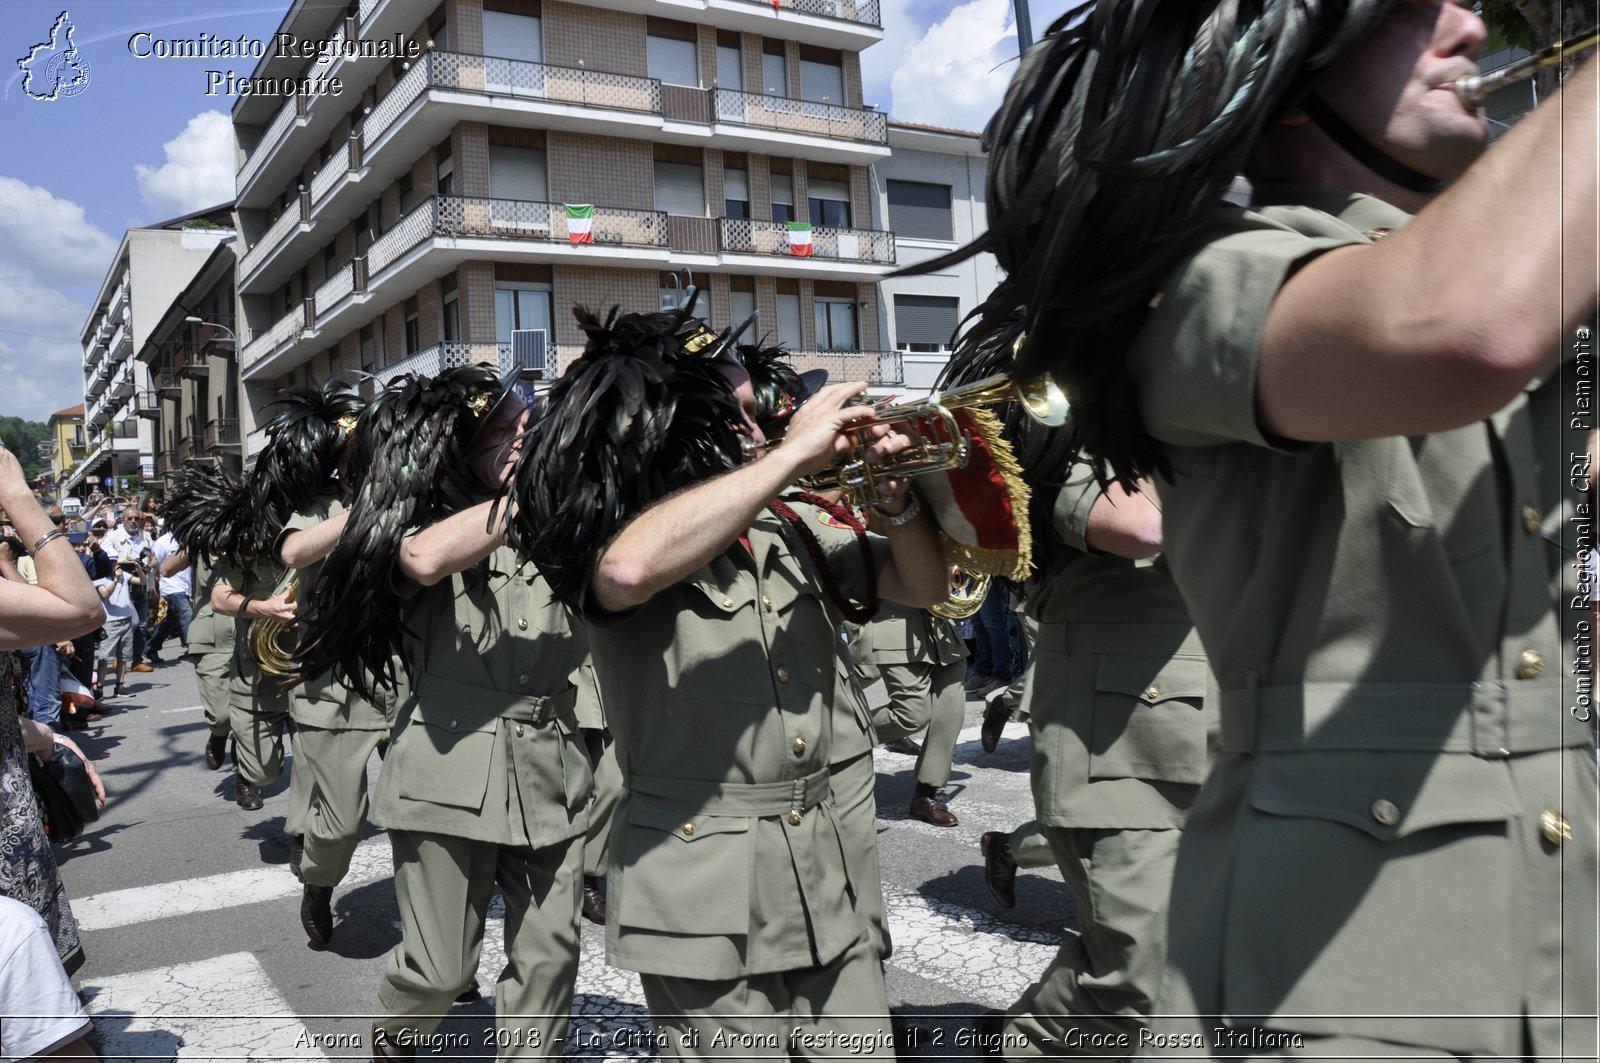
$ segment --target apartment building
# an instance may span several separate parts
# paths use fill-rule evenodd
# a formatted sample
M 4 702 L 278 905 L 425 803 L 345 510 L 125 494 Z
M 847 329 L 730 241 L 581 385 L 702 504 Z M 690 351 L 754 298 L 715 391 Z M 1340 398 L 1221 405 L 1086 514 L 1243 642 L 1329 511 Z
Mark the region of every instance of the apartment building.
M 47 423 L 48 439 L 45 444 L 50 449 L 46 457 L 48 482 L 57 484 L 61 483 L 65 474 L 73 469 L 87 457 L 89 451 L 84 423 L 85 407 L 82 403 L 51 413 Z
M 153 328 L 219 243 L 233 239 L 230 204 L 125 231 L 80 336 L 84 353 L 85 425 L 89 452 L 74 469 L 64 487 L 71 493 L 84 485 L 115 483 L 120 491 L 123 482 L 156 476 L 154 438 L 146 398 L 151 392 L 150 367 L 133 356 L 148 343 Z
M 891 121 L 887 124 L 892 157 L 873 166 L 872 226 L 894 232 L 900 268 L 924 262 L 970 243 L 986 229 L 986 160 L 978 133 Z M 959 322 L 988 296 L 1000 278 L 994 255 L 983 253 L 930 274 L 886 279 L 879 284 L 878 345 L 892 353 L 902 369 L 905 392 L 928 391 L 949 357 L 949 343 Z
M 167 488 L 178 469 L 199 462 L 239 472 L 243 466 L 238 404 L 240 394 L 235 333 L 237 241 L 219 242 L 154 324 L 147 342 L 137 350 L 137 357 L 148 373 L 149 387 L 135 390 L 135 413 L 148 421 L 152 435 L 153 473 Z
M 875 282 L 895 267 L 895 239 L 875 222 L 870 167 L 889 156 L 887 119 L 862 101 L 859 52 L 882 37 L 876 0 L 444 0 L 361 0 L 342 11 L 296 2 L 279 28 L 303 39 L 417 42 L 416 58 L 363 57 L 342 49 L 331 65 L 265 57 L 256 77 L 338 77 L 342 93 L 241 97 L 233 113 L 238 151 L 237 223 L 245 245 L 238 267 L 241 404 L 247 446 L 266 402 L 283 384 L 365 372 L 378 376 L 474 361 L 533 360 L 553 375 L 582 348 L 570 307 L 666 306 L 680 298 L 684 270 L 703 293 L 698 312 L 719 327 L 758 311 L 761 331 L 799 352 L 799 362 L 892 385 L 903 375 L 897 352 L 881 349 Z

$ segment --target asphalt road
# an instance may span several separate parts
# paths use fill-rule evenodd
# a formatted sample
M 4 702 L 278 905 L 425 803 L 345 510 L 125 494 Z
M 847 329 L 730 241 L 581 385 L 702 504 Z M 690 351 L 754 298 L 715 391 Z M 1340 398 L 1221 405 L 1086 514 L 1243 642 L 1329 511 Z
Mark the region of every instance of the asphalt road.
M 97 1043 L 106 1059 L 195 1060 L 368 1058 L 366 1036 L 383 961 L 400 937 L 387 840 L 369 827 L 346 881 L 334 893 L 335 939 L 326 952 L 309 948 L 299 922 L 300 887 L 287 868 L 288 843 L 283 831 L 289 773 L 265 791 L 265 808 L 252 814 L 234 805 L 232 771 L 207 772 L 202 757 L 206 733 L 191 665 L 180 660 L 133 679 L 132 694 L 77 740 L 94 759 L 112 796 L 101 818 L 79 840 L 57 849 L 88 957 L 77 979 L 95 1023 Z M 913 758 L 877 751 L 879 840 L 885 895 L 895 947 L 886 971 L 895 1013 L 927 1028 L 925 1048 L 960 1056 L 967 1015 L 1011 1003 L 1046 966 L 1072 919 L 1072 902 L 1054 869 L 1020 874 L 1016 910 L 1000 911 L 984 889 L 978 840 L 984 830 L 1008 829 L 1031 817 L 1025 725 L 1011 724 L 996 755 L 982 753 L 977 728 L 981 702 L 972 699 L 946 795 L 959 826 L 940 829 L 908 818 Z M 636 1059 L 649 1057 L 647 1014 L 636 976 L 605 965 L 603 930 L 585 923 L 573 1032 L 566 1054 Z M 503 961 L 497 900 L 478 972 L 485 999 L 455 1008 L 440 1029 L 441 1058 L 493 1056 L 493 986 Z

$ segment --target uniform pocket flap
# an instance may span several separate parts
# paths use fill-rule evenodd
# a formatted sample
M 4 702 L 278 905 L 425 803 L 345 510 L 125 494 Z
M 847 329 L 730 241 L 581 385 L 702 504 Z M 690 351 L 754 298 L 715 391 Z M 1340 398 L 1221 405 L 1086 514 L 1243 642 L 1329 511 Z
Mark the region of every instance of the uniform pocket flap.
M 398 737 L 394 770 L 398 775 L 398 794 L 407 799 L 460 808 L 479 809 L 484 803 L 489 772 L 493 769 L 496 717 L 455 705 L 419 701 L 412 711 L 412 721 Z
M 751 862 L 748 818 L 687 813 L 631 794 L 620 839 L 613 834 L 614 855 L 612 873 L 621 877 L 616 892 L 618 923 L 623 926 L 674 933 L 743 935 L 748 932 Z
M 498 706 L 489 707 L 466 704 L 457 701 L 435 700 L 420 695 L 412 714 L 415 721 L 448 734 L 493 731 L 499 716 Z
M 702 813 L 687 813 L 681 810 L 636 799 L 629 818 L 633 824 L 669 833 L 686 842 L 718 834 L 741 833 L 749 830 L 749 819 L 741 816 L 715 816 Z
M 1171 698 L 1203 699 L 1207 693 L 1208 667 L 1204 660 L 1178 659 L 1107 654 L 1101 657 L 1097 670 L 1096 687 L 1101 691 L 1125 694 L 1151 704 Z
M 712 579 L 696 579 L 689 584 L 703 595 L 711 610 L 715 613 L 730 614 L 750 604 L 754 600 L 753 591 L 740 580 L 725 587 Z
M 1516 807 L 1505 765 L 1468 756 L 1402 752 L 1331 751 L 1312 753 L 1266 754 L 1257 757 L 1257 782 L 1251 801 L 1256 810 L 1280 816 L 1315 818 L 1347 824 L 1386 842 L 1439 826 L 1506 821 L 1515 814 Z

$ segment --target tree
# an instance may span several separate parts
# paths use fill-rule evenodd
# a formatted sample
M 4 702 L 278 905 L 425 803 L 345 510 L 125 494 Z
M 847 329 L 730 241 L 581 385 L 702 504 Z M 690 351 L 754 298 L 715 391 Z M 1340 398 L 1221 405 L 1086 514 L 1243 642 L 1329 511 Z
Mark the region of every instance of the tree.
M 26 476 L 31 478 L 40 475 L 44 466 L 39 454 L 39 444 L 50 439 L 48 427 L 44 423 L 25 421 L 14 416 L 0 417 L 0 442 L 16 456 Z
M 1482 0 L 1481 13 L 1492 34 L 1497 35 L 1503 43 L 1534 51 L 1574 36 L 1593 25 L 1594 17 L 1589 5 L 1553 0 Z M 1554 89 L 1570 63 L 1565 63 L 1559 68 L 1551 68 L 1538 76 L 1538 87 L 1541 97 Z

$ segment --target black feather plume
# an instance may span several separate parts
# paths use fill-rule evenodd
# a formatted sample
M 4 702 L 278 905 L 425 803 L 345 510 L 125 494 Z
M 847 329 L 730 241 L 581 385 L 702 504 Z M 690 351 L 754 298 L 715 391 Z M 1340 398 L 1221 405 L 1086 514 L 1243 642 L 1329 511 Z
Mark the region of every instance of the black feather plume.
M 266 440 L 249 475 L 249 486 L 258 506 L 258 538 L 269 550 L 288 519 L 309 506 L 318 494 L 326 490 L 337 469 L 349 425 L 360 413 L 364 402 L 347 386 L 331 380 L 319 387 L 297 386 L 286 389 L 274 404 L 280 411 L 264 428 Z
M 308 600 L 301 601 L 301 636 L 297 657 L 302 674 L 317 675 L 332 669 L 363 696 L 373 700 L 378 688 L 396 688 L 395 659 L 405 662 L 403 600 L 397 586 L 399 549 L 406 532 L 428 525 L 484 499 L 486 491 L 472 472 L 467 450 L 479 418 L 500 388 L 494 369 L 475 365 L 447 369 L 431 379 L 407 375 L 393 381 L 369 403 L 353 430 L 349 467 L 358 478 L 346 526 Z
M 255 555 L 258 548 L 255 538 L 257 522 L 256 505 L 244 480 L 216 466 L 195 464 L 184 468 L 166 498 L 162 510 L 166 525 L 179 543 L 192 557 L 242 568 Z

